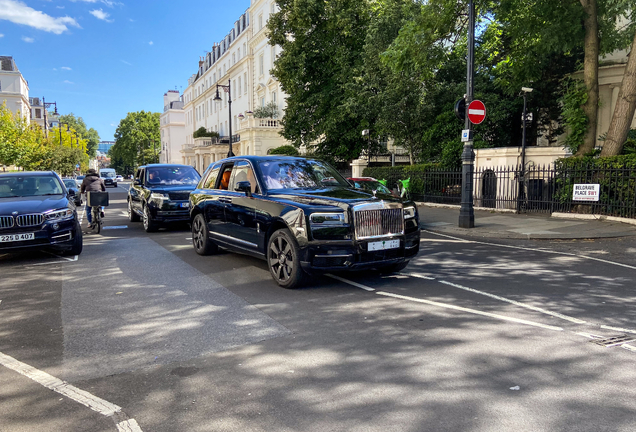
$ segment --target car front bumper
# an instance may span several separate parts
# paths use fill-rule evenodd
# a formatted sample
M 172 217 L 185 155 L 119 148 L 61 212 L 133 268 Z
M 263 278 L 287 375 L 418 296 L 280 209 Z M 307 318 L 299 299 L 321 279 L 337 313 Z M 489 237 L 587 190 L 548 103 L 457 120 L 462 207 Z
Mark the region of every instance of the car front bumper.
M 74 219 L 56 222 L 54 223 L 48 222 L 39 227 L 23 228 L 16 228 L 0 230 L 0 237 L 5 235 L 16 234 L 33 233 L 35 237 L 31 240 L 7 242 L 0 242 L 0 252 L 17 252 L 29 250 L 46 249 L 66 250 L 72 248 L 79 228 L 78 222 Z

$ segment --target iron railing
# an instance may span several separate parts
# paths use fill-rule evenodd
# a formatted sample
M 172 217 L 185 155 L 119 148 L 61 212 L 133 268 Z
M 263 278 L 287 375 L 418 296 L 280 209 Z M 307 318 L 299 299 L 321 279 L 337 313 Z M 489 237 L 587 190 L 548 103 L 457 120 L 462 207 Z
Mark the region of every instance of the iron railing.
M 553 164 L 543 165 L 527 166 L 524 173 L 521 166 L 479 167 L 474 171 L 473 204 L 478 207 L 513 210 L 519 212 L 564 212 L 597 214 L 630 218 L 636 218 L 636 170 L 624 168 L 602 168 L 586 165 L 556 169 Z M 429 169 L 425 172 L 410 172 L 410 194 L 413 199 L 418 201 L 459 205 L 461 201 L 462 170 Z M 573 201 L 573 189 L 575 184 L 600 184 L 600 195 L 598 201 Z M 404 180 L 404 174 L 392 173 L 384 179 L 390 189 L 397 189 L 398 180 Z

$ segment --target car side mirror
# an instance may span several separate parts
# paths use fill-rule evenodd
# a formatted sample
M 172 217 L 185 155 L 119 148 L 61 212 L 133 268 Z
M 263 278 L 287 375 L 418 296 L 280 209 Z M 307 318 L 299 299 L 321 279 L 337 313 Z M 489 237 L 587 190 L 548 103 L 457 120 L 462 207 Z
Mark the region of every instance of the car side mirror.
M 141 183 L 140 179 L 134 179 L 133 184 L 137 186 L 141 185 Z
M 68 195 L 69 197 L 73 197 L 76 196 L 77 192 L 77 190 L 73 188 L 69 188 L 68 191 Z
M 349 184 L 352 188 L 355 188 L 355 182 L 352 180 L 347 179 L 347 180 Z
M 236 184 L 235 189 L 235 191 L 242 192 L 244 192 L 248 197 L 252 195 L 251 190 L 251 183 L 248 181 L 240 181 Z

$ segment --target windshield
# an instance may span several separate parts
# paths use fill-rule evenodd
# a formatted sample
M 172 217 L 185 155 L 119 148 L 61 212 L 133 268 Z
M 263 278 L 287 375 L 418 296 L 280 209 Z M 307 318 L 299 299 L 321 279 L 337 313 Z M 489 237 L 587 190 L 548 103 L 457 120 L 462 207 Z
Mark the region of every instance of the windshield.
M 76 181 L 72 179 L 67 179 L 63 180 L 64 183 L 67 188 L 67 189 L 72 188 L 77 189 L 78 186 Z
M 49 175 L 26 175 L 24 176 L 13 176 L 4 178 L 0 178 L 0 198 L 13 197 L 24 197 L 63 194 L 63 189 L 58 179 Z
M 115 178 L 116 176 L 116 174 L 112 172 L 100 172 L 100 176 L 103 178 Z
M 367 181 L 355 181 L 355 188 L 360 189 L 367 191 L 371 191 L 375 190 L 381 193 L 386 194 L 391 194 L 391 192 L 388 188 L 378 181 L 371 180 Z
M 310 160 L 298 159 L 296 160 L 266 161 L 259 163 L 263 176 L 264 181 L 268 189 L 322 188 L 329 186 L 339 186 L 350 187 L 350 185 L 337 171 L 328 164 L 318 160 Z
M 194 168 L 190 167 L 154 167 L 147 169 L 147 177 L 146 182 L 150 185 L 197 185 L 200 179 L 200 176 Z

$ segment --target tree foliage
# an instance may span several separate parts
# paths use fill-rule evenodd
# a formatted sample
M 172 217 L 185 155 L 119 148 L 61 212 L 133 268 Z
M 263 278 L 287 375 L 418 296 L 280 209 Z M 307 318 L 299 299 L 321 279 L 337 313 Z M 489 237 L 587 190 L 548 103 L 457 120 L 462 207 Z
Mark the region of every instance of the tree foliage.
M 91 157 L 95 157 L 98 145 L 101 139 L 97 131 L 92 128 L 88 129 L 82 117 L 77 117 L 72 113 L 60 116 L 60 123 L 67 125 L 77 133 L 82 139 L 86 140 L 87 153 Z
M 109 154 L 111 158 L 111 166 L 119 172 L 130 174 L 138 166 L 147 163 L 151 163 L 158 159 L 157 154 L 157 146 L 160 145 L 160 114 L 143 111 L 128 113 L 126 117 L 120 121 L 115 134 L 115 143 L 111 148 Z

